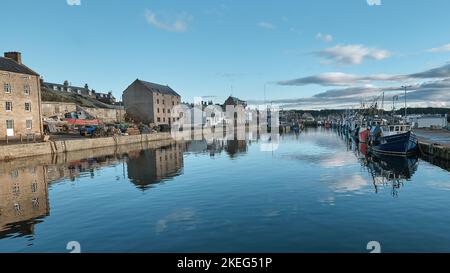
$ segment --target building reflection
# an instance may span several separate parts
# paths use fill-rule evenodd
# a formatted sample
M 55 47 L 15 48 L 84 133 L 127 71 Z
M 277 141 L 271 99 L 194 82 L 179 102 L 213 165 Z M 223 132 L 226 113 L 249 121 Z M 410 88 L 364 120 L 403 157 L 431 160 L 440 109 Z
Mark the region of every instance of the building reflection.
M 183 158 L 184 144 L 176 144 L 172 141 L 161 142 L 145 145 L 131 145 L 74 152 L 65 154 L 40 156 L 33 158 L 25 158 L 7 162 L 1 162 L 0 167 L 0 239 L 13 236 L 25 236 L 34 235 L 34 226 L 50 215 L 48 191 L 53 184 L 69 180 L 75 181 L 82 177 L 94 177 L 96 172 L 103 168 L 118 165 L 123 166 L 127 162 L 130 180 L 141 188 L 145 188 L 149 185 L 179 174 L 183 166 Z M 123 168 L 125 177 L 125 168 Z
M 166 179 L 180 175 L 182 173 L 183 163 L 184 144 L 179 143 L 176 143 L 157 149 L 139 151 L 129 155 L 127 162 L 128 177 L 131 182 L 136 185 L 136 187 L 142 190 L 145 190 L 149 188 L 154 184 L 158 183 Z
M 208 153 L 213 157 L 224 152 L 232 158 L 246 153 L 250 142 L 246 140 L 231 140 L 225 138 L 221 139 L 207 140 L 178 143 L 171 141 L 144 146 L 140 145 L 97 149 L 55 155 L 49 155 L 28 159 L 22 159 L 0 164 L 0 239 L 5 237 L 34 235 L 34 226 L 50 215 L 48 191 L 52 184 L 69 181 L 77 181 L 83 177 L 95 177 L 97 171 L 103 168 L 118 165 L 123 169 L 123 177 L 127 177 L 138 189 L 143 190 L 151 188 L 155 184 L 182 174 L 184 163 L 183 157 L 185 152 L 194 153 Z
M 202 154 L 209 153 L 210 156 L 213 157 L 220 154 L 224 152 L 232 158 L 242 155 L 246 154 L 248 150 L 248 147 L 252 142 L 247 135 L 247 139 L 242 140 L 222 138 L 217 138 L 205 140 L 194 140 L 186 143 L 186 152 L 195 154 L 198 153 Z
M 37 222 L 49 214 L 48 187 L 46 176 L 45 168 L 42 166 L 38 167 L 27 167 L 0 171 L 0 238 L 12 236 L 25 236 L 34 234 L 34 227 Z

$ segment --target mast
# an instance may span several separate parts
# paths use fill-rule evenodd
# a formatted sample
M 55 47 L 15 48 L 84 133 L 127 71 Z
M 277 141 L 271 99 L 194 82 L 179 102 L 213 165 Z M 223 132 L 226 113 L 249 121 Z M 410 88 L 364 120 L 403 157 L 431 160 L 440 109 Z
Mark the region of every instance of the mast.
M 406 98 L 407 92 L 407 86 L 401 86 L 403 87 L 405 92 L 404 93 L 404 114 L 406 120 L 407 112 L 407 96 Z

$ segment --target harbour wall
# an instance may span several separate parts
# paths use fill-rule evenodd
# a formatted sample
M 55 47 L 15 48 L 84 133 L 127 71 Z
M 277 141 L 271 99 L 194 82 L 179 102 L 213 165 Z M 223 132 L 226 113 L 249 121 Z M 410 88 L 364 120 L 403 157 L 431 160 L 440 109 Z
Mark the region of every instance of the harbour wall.
M 175 140 L 170 133 L 157 133 L 128 136 L 117 136 L 101 138 L 87 138 L 64 140 L 59 140 L 35 143 L 17 144 L 4 145 L 0 146 L 0 161 L 9 161 L 15 159 L 32 157 L 44 155 L 52 155 L 70 153 L 78 151 L 93 150 L 108 147 L 117 147 L 125 145 L 152 143 L 167 143 L 167 141 L 200 140 L 204 138 L 210 138 L 215 137 L 219 138 L 225 135 L 224 131 L 211 132 L 210 130 L 195 129 L 197 130 L 184 131 L 177 134 Z M 243 136 L 246 132 L 253 131 L 257 134 L 257 128 L 242 127 L 235 129 L 233 133 Z
M 168 141 L 173 140 L 170 133 L 156 133 L 152 134 L 146 134 L 131 136 L 118 136 L 102 138 L 87 138 L 72 140 L 61 140 L 36 143 L 18 144 L 6 145 L 0 146 L 0 161 L 8 161 L 13 159 L 31 157 L 43 155 L 50 155 L 87 150 L 93 150 L 108 147 L 117 147 L 123 145 Z
M 442 160 L 446 161 L 450 161 L 450 148 L 449 146 L 435 143 L 432 143 L 420 140 L 418 144 L 419 149 L 421 154 L 428 157 L 433 157 Z

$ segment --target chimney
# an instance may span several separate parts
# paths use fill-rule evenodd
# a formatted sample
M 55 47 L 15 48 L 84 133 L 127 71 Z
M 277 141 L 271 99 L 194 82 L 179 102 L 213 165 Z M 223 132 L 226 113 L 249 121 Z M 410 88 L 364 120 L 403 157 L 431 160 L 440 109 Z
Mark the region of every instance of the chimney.
M 20 64 L 22 64 L 22 62 L 21 53 L 19 52 L 5 52 L 4 55 L 5 58 L 8 58 L 13 60 Z

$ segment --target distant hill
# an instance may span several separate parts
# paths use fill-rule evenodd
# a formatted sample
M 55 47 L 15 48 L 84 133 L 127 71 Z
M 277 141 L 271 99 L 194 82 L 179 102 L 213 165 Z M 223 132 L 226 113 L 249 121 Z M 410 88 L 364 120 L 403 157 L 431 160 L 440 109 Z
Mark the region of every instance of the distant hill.
M 301 114 L 305 113 L 311 113 L 315 118 L 320 117 L 325 117 L 344 114 L 347 110 L 339 109 L 331 109 L 327 110 L 289 110 L 285 112 L 289 112 L 292 111 Z M 409 115 L 412 114 L 439 114 L 443 115 L 447 113 L 449 121 L 450 121 L 450 108 L 437 108 L 429 107 L 427 108 L 407 108 L 407 112 Z M 395 111 L 395 112 L 399 114 L 403 114 L 404 112 L 404 108 L 402 108 Z M 392 111 L 386 111 L 386 113 L 390 113 Z
M 86 96 L 81 95 L 72 93 L 57 91 L 52 90 L 45 87 L 46 86 L 41 86 L 41 91 L 42 101 L 55 102 L 60 102 L 75 103 L 81 107 L 102 108 L 108 108 L 110 109 L 117 108 L 116 106 L 107 104 Z

